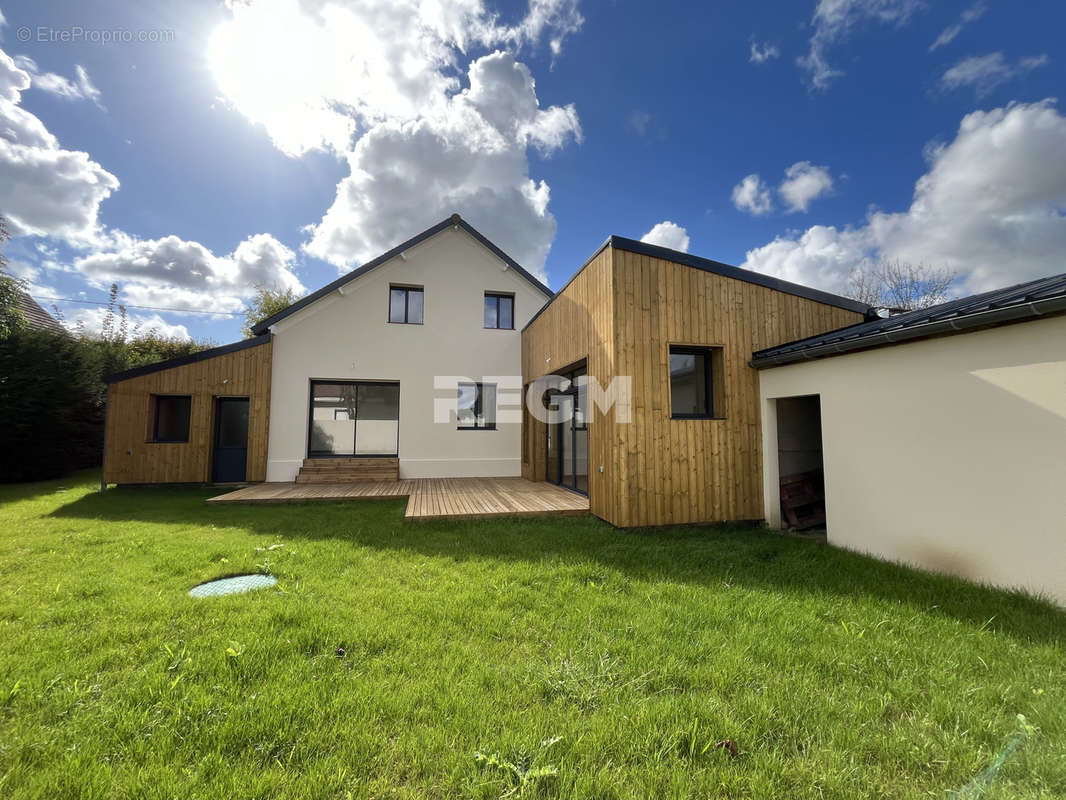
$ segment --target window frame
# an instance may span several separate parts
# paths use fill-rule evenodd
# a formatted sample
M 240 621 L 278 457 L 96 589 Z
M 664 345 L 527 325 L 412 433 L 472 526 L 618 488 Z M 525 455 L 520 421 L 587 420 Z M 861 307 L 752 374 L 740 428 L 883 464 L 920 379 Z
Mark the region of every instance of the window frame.
M 397 284 L 390 284 L 389 289 L 387 307 L 387 323 L 395 324 L 423 325 L 425 313 L 425 297 L 424 286 L 420 286 Z M 422 321 L 416 322 L 410 322 L 410 296 L 411 292 L 417 292 L 422 294 Z M 401 321 L 392 320 L 392 294 L 395 290 L 404 292 L 404 319 Z
M 515 295 L 511 293 L 491 291 L 484 292 L 483 310 L 483 327 L 487 330 L 515 330 Z M 499 324 L 500 318 L 500 299 L 505 299 L 511 301 L 511 325 L 508 327 L 504 327 Z M 496 318 L 497 324 L 493 326 L 484 325 L 484 316 L 485 304 L 490 298 L 495 300 L 496 308 Z
M 716 360 L 715 351 L 721 352 L 722 347 L 693 345 L 672 345 L 668 345 L 667 363 L 670 409 L 670 418 L 683 420 L 724 419 L 723 415 L 719 415 L 714 393 L 715 383 L 714 379 Z M 670 357 L 674 355 L 701 355 L 704 359 L 704 384 L 706 409 L 705 413 L 683 414 L 675 413 L 673 409 L 673 378 L 670 369 Z
M 175 444 L 188 443 L 191 438 L 192 394 L 160 394 L 152 393 L 150 397 L 151 407 L 151 425 L 149 443 Z M 165 439 L 159 437 L 159 404 L 161 400 L 179 400 L 188 400 L 188 411 L 185 438 Z
M 483 387 L 487 385 L 494 387 L 494 401 L 497 407 L 494 412 L 498 409 L 498 384 L 480 382 L 462 381 L 457 383 L 457 430 L 464 431 L 470 431 L 497 430 L 496 414 L 493 415 L 493 420 L 491 424 L 479 424 L 479 418 L 483 416 L 483 402 L 484 396 Z M 464 386 L 475 386 L 475 397 L 473 410 L 473 425 L 462 424 L 458 417 L 458 395 Z

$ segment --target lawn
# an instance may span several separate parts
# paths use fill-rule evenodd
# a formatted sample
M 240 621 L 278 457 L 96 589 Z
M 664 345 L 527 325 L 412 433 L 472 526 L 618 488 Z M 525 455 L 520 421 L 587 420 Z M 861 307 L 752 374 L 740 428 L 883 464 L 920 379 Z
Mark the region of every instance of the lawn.
M 208 489 L 93 490 L 94 475 L 0 490 L 0 798 L 494 798 L 508 796 L 575 798 L 1046 798 L 1066 796 L 1066 615 L 1033 599 L 971 586 L 756 529 L 689 528 L 619 531 L 593 518 L 404 523 L 402 500 L 319 505 L 207 507 Z M 263 569 L 279 577 L 277 587 L 233 597 L 191 599 L 188 588 L 214 577 Z

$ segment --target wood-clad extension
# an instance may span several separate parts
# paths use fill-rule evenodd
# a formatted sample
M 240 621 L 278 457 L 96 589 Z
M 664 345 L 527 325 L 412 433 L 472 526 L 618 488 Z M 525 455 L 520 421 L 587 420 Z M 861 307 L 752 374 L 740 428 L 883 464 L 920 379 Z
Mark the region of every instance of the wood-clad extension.
M 177 359 L 178 365 L 167 367 L 165 363 L 132 377 L 115 376 L 109 387 L 104 457 L 104 482 L 121 484 L 210 482 L 214 441 L 216 397 L 247 397 L 249 401 L 248 447 L 246 477 L 249 482 L 265 480 L 268 433 L 272 345 L 267 336 L 264 341 L 239 348 L 220 348 L 225 352 L 204 358 Z M 191 395 L 190 428 L 188 442 L 152 442 L 152 398 L 157 395 Z
M 604 387 L 616 376 L 631 376 L 630 423 L 617 422 L 615 412 L 589 408 L 590 506 L 593 513 L 619 527 L 757 519 L 764 519 L 758 374 L 748 363 L 755 350 L 864 321 L 862 312 L 614 245 L 612 239 L 523 333 L 523 379 L 525 383 L 586 357 L 590 371 Z M 670 408 L 669 348 L 672 344 L 721 348 L 724 410 L 716 419 L 672 419 Z M 545 425 L 531 422 L 526 433 L 529 460 L 522 472 L 529 479 L 545 479 Z

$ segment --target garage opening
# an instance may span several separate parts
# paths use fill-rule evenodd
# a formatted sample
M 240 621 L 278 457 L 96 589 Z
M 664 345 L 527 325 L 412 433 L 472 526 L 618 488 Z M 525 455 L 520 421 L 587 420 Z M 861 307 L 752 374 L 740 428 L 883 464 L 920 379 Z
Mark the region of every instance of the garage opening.
M 779 478 L 782 521 L 789 528 L 795 530 L 808 530 L 826 527 L 825 489 L 823 463 L 820 400 L 818 395 L 778 398 L 776 404 Z

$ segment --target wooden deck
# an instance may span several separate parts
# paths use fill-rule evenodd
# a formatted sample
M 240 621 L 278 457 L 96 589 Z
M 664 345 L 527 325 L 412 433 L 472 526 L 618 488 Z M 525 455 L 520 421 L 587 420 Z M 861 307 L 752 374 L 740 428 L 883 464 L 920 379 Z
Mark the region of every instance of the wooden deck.
M 394 498 L 408 496 L 405 518 L 419 520 L 429 519 L 553 515 L 580 515 L 589 513 L 588 498 L 547 483 L 529 481 L 521 478 L 433 478 L 347 483 L 263 483 L 253 485 L 206 500 L 210 504 L 261 504 Z

